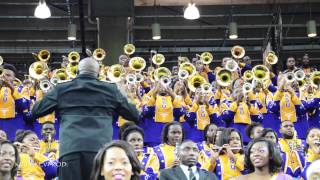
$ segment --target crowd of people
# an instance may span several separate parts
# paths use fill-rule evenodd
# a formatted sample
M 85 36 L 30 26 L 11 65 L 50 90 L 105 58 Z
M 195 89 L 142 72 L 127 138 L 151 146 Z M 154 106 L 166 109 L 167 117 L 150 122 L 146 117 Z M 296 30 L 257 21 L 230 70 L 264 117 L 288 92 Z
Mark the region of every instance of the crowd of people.
M 104 66 L 101 62 L 102 57 L 96 54 L 80 61 L 69 56 L 69 63 L 63 62 L 61 69 L 51 70 L 45 66 L 47 56 L 38 58 L 39 64 L 31 66 L 28 76 L 21 82 L 15 78 L 17 71 L 14 66 L 6 63 L 2 65 L 0 103 L 0 179 L 21 179 L 48 180 L 56 178 L 69 180 L 74 179 L 150 179 L 170 180 L 245 179 L 306 179 L 311 176 L 315 178 L 320 169 L 313 165 L 320 157 L 320 95 L 319 91 L 320 75 L 316 68 L 311 66 L 308 55 L 304 54 L 300 67 L 293 56 L 287 57 L 283 71 L 274 71 L 274 67 L 278 58 L 273 52 L 265 57 L 264 65 L 252 65 L 249 57 L 244 55 L 244 50 L 240 45 L 231 51 L 232 57 L 223 58 L 220 66 L 213 68 L 210 64 L 213 58 L 211 53 L 206 52 L 190 60 L 186 57 L 178 57 L 177 64 L 170 69 L 161 66 L 165 60 L 163 54 L 155 54 L 151 59 L 153 63 L 147 69 L 145 60 L 140 57 L 129 57 L 134 55 L 134 46 L 125 47 L 125 55 L 120 56 L 118 65 Z M 75 173 L 69 169 L 64 166 L 81 168 L 82 172 Z M 79 73 L 71 72 L 74 67 Z

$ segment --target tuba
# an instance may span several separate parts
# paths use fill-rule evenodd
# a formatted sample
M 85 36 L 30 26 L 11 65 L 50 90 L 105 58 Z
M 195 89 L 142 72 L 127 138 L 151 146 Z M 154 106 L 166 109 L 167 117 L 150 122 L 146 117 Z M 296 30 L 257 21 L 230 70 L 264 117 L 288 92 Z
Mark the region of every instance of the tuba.
M 232 46 L 231 52 L 232 56 L 236 59 L 240 59 L 244 57 L 245 53 L 245 49 L 241 46 L 237 45 L 233 47 Z
M 264 80 L 269 78 L 270 77 L 269 70 L 266 66 L 262 65 L 256 65 L 252 70 L 254 78 L 255 79 L 258 81 L 262 82 Z
M 230 71 L 233 72 L 237 70 L 239 66 L 238 65 L 238 64 L 235 60 L 231 59 L 227 61 L 225 65 L 225 69 Z
M 188 88 L 191 90 L 189 91 L 195 92 L 197 88 L 201 88 L 202 85 L 206 83 L 206 82 L 205 78 L 200 75 L 194 75 L 196 76 L 191 76 L 193 77 L 189 78 L 188 83 Z
M 31 77 L 35 79 L 40 80 L 46 77 L 48 74 L 49 69 L 47 65 L 44 61 L 39 61 L 32 63 L 29 68 L 29 73 Z
M 135 46 L 132 44 L 126 44 L 123 49 L 125 54 L 127 55 L 131 55 L 134 54 L 135 50 Z
M 310 76 L 311 84 L 312 86 L 318 88 L 320 84 L 320 71 L 314 71 Z
M 266 58 L 266 62 L 269 64 L 273 65 L 277 63 L 278 62 L 278 58 L 275 53 L 274 51 L 269 51 L 267 54 Z
M 243 79 L 246 81 L 252 81 L 254 76 L 252 71 L 250 70 L 248 70 L 244 72 Z
M 129 62 L 129 66 L 132 70 L 137 71 L 142 71 L 146 66 L 146 61 L 141 57 L 135 57 L 131 58 Z
M 49 58 L 50 60 L 51 55 L 49 51 L 47 50 L 41 50 L 38 54 L 37 56 L 38 60 L 44 62 L 48 62 Z
M 212 53 L 208 52 L 203 52 L 200 56 L 200 60 L 201 60 L 203 64 L 210 64 L 212 62 L 213 58 L 213 57 Z
M 154 72 L 154 79 L 155 81 L 159 81 L 160 80 L 162 76 L 170 77 L 171 76 L 171 72 L 168 68 L 164 67 L 161 67 L 157 68 Z
M 179 70 L 185 70 L 187 71 L 189 76 L 194 76 L 196 74 L 196 70 L 195 66 L 191 63 L 190 62 L 186 62 L 181 64 L 180 63 Z
M 226 69 L 219 69 L 217 73 L 217 83 L 221 86 L 226 87 L 231 85 L 232 81 L 232 72 Z
M 107 73 L 108 78 L 113 82 L 115 83 L 121 81 L 122 77 L 124 74 L 124 68 L 119 64 L 116 64 L 112 65 L 109 69 Z
M 165 62 L 165 58 L 163 54 L 158 54 L 160 53 L 153 55 L 152 60 L 152 61 L 154 64 L 159 66 Z
M 80 54 L 78 52 L 74 51 L 70 52 L 68 55 L 68 59 L 69 63 L 78 63 L 80 60 Z
M 98 48 L 94 50 L 93 55 L 92 55 L 94 59 L 95 59 L 99 62 L 100 62 L 105 58 L 106 54 L 105 50 L 102 49 L 102 48 Z

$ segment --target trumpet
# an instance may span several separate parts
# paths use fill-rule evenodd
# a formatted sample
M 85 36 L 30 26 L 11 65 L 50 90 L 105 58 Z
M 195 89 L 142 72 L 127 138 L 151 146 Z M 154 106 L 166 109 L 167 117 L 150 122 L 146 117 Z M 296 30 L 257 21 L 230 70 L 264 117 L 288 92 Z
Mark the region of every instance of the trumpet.
M 213 57 L 212 53 L 208 52 L 203 52 L 200 56 L 200 60 L 201 60 L 203 64 L 210 64 L 212 62 L 213 58 Z
M 42 50 L 38 53 L 37 57 L 39 61 L 46 62 L 50 59 L 51 55 L 49 51 L 47 50 Z
M 201 88 L 201 87 L 205 82 L 206 84 L 206 82 L 205 78 L 199 75 L 194 75 L 196 76 L 192 76 L 188 81 L 188 89 L 189 87 L 190 91 L 195 92 L 197 88 Z
M 311 84 L 312 86 L 318 88 L 320 84 L 320 71 L 314 71 L 310 76 Z
M 189 75 L 188 71 L 183 69 L 179 69 L 178 74 L 179 79 L 187 79 Z
M 51 85 L 49 81 L 45 79 L 46 80 L 41 80 L 40 83 L 40 89 L 44 92 L 46 93 L 47 92 L 51 89 Z
M 165 62 L 165 58 L 163 54 L 158 54 L 160 53 L 153 55 L 152 60 L 152 61 L 154 64 L 159 66 Z
M 171 81 L 170 77 L 166 76 L 162 76 L 160 79 L 160 83 L 165 87 L 169 87 L 169 86 L 171 82 Z
M 129 74 L 126 76 L 126 80 L 128 84 L 135 84 L 136 82 L 136 76 L 133 74 Z
M 245 54 L 245 50 L 242 46 L 236 45 L 237 46 L 233 46 L 231 50 L 231 52 L 232 56 L 236 59 L 240 59 L 243 58 Z
M 78 62 L 72 62 L 74 63 L 69 63 L 67 66 L 66 70 L 66 74 L 67 74 L 69 78 L 75 78 L 77 75 L 78 66 Z
M 209 83 L 205 83 L 201 85 L 202 93 L 207 94 L 212 93 L 212 85 Z
M 250 92 L 252 92 L 253 88 L 252 84 L 247 82 L 245 84 L 244 82 L 243 89 L 243 93 L 246 94 Z
M 225 65 L 225 69 L 230 71 L 233 72 L 237 70 L 239 66 L 238 65 L 238 64 L 235 60 L 231 59 L 227 61 Z
M 132 44 L 126 44 L 123 49 L 125 54 L 127 55 L 131 55 L 134 54 L 135 50 L 135 46 Z
M 219 69 L 217 73 L 217 83 L 221 86 L 226 87 L 231 85 L 232 81 L 232 72 L 226 69 Z
M 252 81 L 254 76 L 252 71 L 250 70 L 248 70 L 244 72 L 243 79 L 246 81 Z
M 146 61 L 141 57 L 135 57 L 131 58 L 129 62 L 129 66 L 132 70 L 137 71 L 142 71 L 146 66 Z
M 253 68 L 252 72 L 253 72 L 254 79 L 258 80 L 256 81 L 260 81 L 262 82 L 264 80 L 269 78 L 270 72 L 269 74 L 269 70 L 266 66 L 262 65 L 257 65 Z
M 135 74 L 136 78 L 136 82 L 139 83 L 143 82 L 144 80 L 144 76 L 142 74 L 138 73 Z
M 80 60 L 80 54 L 78 52 L 74 51 L 70 52 L 68 55 L 68 59 L 69 63 L 78 63 Z
M 295 74 L 293 72 L 289 72 L 285 74 L 286 81 L 289 83 L 291 83 L 295 81 Z
M 154 72 L 154 77 L 155 81 L 159 81 L 160 80 L 162 76 L 166 76 L 169 77 L 171 76 L 171 72 L 168 68 L 164 67 L 161 67 L 157 68 Z
M 115 83 L 120 81 L 123 75 L 124 75 L 124 71 L 123 67 L 119 64 L 115 64 L 113 65 L 109 68 L 109 69 L 107 73 L 107 75 L 111 81 Z
M 266 62 L 269 64 L 273 65 L 277 63 L 278 62 L 278 58 L 275 53 L 274 51 L 269 51 L 267 54 L 266 58 Z
M 180 63 L 179 70 L 185 70 L 189 73 L 188 74 L 190 77 L 195 75 L 196 74 L 196 70 L 195 66 L 191 63 L 190 62 L 186 62 L 181 64 Z
M 98 48 L 94 50 L 93 55 L 92 55 L 94 59 L 95 59 L 99 62 L 100 62 L 105 58 L 106 54 L 105 50 L 102 49 L 102 48 Z
M 46 63 L 42 61 L 39 61 L 32 63 L 29 68 L 29 73 L 32 78 L 39 80 L 44 78 L 48 75 L 48 71 L 49 69 Z
M 298 81 L 304 80 L 305 78 L 305 74 L 303 70 L 302 69 L 299 69 L 295 70 L 294 74 L 294 78 Z

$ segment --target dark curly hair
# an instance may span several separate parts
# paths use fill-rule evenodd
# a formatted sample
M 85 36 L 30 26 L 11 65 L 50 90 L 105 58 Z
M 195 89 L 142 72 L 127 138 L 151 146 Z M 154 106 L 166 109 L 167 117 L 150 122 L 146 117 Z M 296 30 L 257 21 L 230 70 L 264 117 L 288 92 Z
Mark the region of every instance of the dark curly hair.
M 245 152 L 245 167 L 248 171 L 250 173 L 254 172 L 255 169 L 252 163 L 250 158 L 251 150 L 254 144 L 260 142 L 265 142 L 268 148 L 270 158 L 269 159 L 269 173 L 273 174 L 279 172 L 280 172 L 281 168 L 282 158 L 280 152 L 280 150 L 276 144 L 262 137 L 260 137 L 251 141 L 248 146 Z
M 260 136 L 265 138 L 266 134 L 270 132 L 271 132 L 275 135 L 276 139 L 276 142 L 278 142 L 278 135 L 277 134 L 273 129 L 269 128 L 264 128 L 261 134 L 262 135 Z
M 207 133 L 209 129 L 210 126 L 216 126 L 218 130 L 218 126 L 215 124 L 208 124 L 204 129 L 204 140 L 207 141 L 208 137 L 207 138 Z M 216 136 L 215 134 L 213 139 L 214 139 L 215 142 L 215 136 Z M 214 141 L 213 143 L 215 143 Z
M 20 130 L 22 129 L 18 130 L 17 129 L 16 134 L 15 141 L 18 142 L 22 143 L 24 139 L 27 135 L 33 134 L 37 134 L 33 131 L 29 130 Z
M 106 153 L 107 150 L 113 147 L 117 147 L 123 149 L 128 157 L 131 165 L 132 167 L 132 171 L 133 175 L 131 176 L 130 180 L 140 180 L 140 177 L 141 165 L 138 159 L 137 158 L 132 146 L 126 142 L 121 140 L 115 140 L 105 145 L 104 147 L 100 149 L 98 153 L 95 157 L 91 174 L 90 180 L 99 180 L 102 178 L 101 173 L 103 166 L 104 160 Z
M 242 149 L 240 151 L 241 154 L 243 154 L 243 141 L 241 133 L 236 129 L 234 128 L 224 128 L 219 136 L 218 140 L 217 141 L 216 145 L 221 147 L 225 144 L 229 144 L 230 140 L 231 141 L 230 137 L 232 132 L 234 132 L 238 133 L 240 137 L 241 145 Z M 224 153 L 224 151 L 221 151 L 221 153 Z
M 312 127 L 308 129 L 306 135 L 306 145 L 304 150 L 306 154 L 307 153 L 310 146 L 309 145 L 307 142 L 307 139 L 311 131 L 311 130 L 316 129 L 320 130 L 320 128 L 316 127 Z
M 16 147 L 17 146 L 12 145 L 14 144 L 8 141 L 1 141 L 0 144 L 0 149 L 1 149 L 3 145 L 7 144 L 13 147 L 14 149 L 15 154 L 13 155 L 15 155 L 15 159 L 14 166 L 11 170 L 11 179 L 15 179 L 15 177 L 17 174 L 18 169 L 20 162 L 20 158 L 19 153 Z
M 171 121 L 173 122 L 170 122 L 166 124 L 165 125 L 162 130 L 162 135 L 161 133 L 162 139 L 162 143 L 167 143 L 168 141 L 168 134 L 170 126 L 177 125 L 179 125 L 181 127 L 182 131 L 182 138 L 181 142 L 184 141 L 185 135 L 183 128 L 180 122 L 175 121 Z
M 261 127 L 263 126 L 259 123 L 255 122 L 251 123 L 250 125 L 246 127 L 245 132 L 248 137 L 250 137 L 250 136 L 253 132 L 253 131 L 255 128 L 260 126 Z
M 143 139 L 144 139 L 144 133 L 143 129 L 136 125 L 131 125 L 133 126 L 128 126 L 123 132 L 121 136 L 121 140 L 127 141 L 127 138 L 130 133 L 136 132 L 140 133 Z

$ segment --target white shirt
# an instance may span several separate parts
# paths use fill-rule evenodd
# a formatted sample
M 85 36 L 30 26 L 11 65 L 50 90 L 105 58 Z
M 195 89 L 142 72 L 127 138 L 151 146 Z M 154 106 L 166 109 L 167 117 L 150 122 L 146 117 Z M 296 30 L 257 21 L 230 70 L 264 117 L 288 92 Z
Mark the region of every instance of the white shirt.
M 185 165 L 181 164 L 180 166 L 181 168 L 188 180 L 190 180 L 189 177 L 189 167 Z M 196 166 L 192 166 L 191 168 L 193 173 L 195 176 L 196 180 L 199 180 L 199 172 L 197 171 L 197 167 Z

